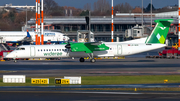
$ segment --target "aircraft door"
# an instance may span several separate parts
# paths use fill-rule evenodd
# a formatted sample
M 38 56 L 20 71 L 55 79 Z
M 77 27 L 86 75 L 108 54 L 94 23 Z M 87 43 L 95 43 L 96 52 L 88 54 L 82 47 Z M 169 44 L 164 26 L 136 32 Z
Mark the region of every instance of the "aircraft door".
M 30 47 L 30 56 L 34 57 L 35 55 L 35 47 Z
M 117 55 L 121 55 L 122 53 L 122 45 L 117 45 Z
M 58 35 L 57 40 L 60 41 L 61 41 L 61 37 L 62 36 Z

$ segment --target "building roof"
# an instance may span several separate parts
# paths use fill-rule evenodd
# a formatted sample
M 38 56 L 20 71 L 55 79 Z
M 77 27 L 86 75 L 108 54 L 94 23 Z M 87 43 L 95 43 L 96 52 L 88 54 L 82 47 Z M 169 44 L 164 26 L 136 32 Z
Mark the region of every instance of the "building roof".
M 44 23 L 47 24 L 86 24 L 85 18 L 83 17 L 76 17 L 70 16 L 72 17 L 57 17 L 49 18 L 51 17 L 47 18 L 49 17 L 44 18 Z M 142 22 L 142 18 L 140 17 L 115 17 L 114 20 L 114 24 L 141 24 Z M 111 19 L 113 18 L 109 17 L 105 17 L 101 16 L 103 17 L 92 17 L 91 20 L 91 24 L 111 24 Z M 153 24 L 155 24 L 154 20 L 159 19 L 174 19 L 173 24 L 178 24 L 178 18 L 176 17 L 177 18 L 171 17 L 154 17 L 152 18 Z M 151 18 L 147 17 L 145 18 L 143 18 L 144 24 L 150 24 L 151 22 Z M 28 24 L 33 25 L 35 25 L 35 18 L 33 18 L 29 20 L 28 23 Z

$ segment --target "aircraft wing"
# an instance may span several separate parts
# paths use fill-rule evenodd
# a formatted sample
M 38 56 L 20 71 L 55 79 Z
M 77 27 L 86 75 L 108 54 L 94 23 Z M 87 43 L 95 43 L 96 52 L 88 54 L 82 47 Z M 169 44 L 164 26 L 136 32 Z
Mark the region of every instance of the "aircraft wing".
M 71 46 L 69 47 L 71 50 L 71 52 L 82 52 L 89 53 L 93 53 L 93 51 L 102 51 L 109 50 L 109 47 L 104 44 L 105 43 L 99 42 L 90 42 L 86 43 L 71 43 L 66 46 Z

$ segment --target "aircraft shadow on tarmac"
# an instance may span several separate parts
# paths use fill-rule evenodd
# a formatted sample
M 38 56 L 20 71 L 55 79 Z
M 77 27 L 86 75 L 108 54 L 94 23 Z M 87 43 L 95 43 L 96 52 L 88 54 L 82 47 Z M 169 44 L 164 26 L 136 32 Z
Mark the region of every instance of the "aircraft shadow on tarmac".
M 78 63 L 76 62 L 82 63 L 86 63 L 91 61 L 89 60 L 85 60 L 85 62 L 79 62 L 79 60 L 47 60 L 49 61 L 45 60 L 32 60 L 28 61 L 24 60 L 21 60 L 17 62 L 32 62 L 36 63 L 45 62 L 49 62 L 49 63 L 53 62 L 58 63 L 56 62 L 60 62 L 64 63 L 63 62 L 65 63 L 68 62 L 66 63 L 71 62 Z M 154 60 L 137 60 L 131 61 L 117 60 L 96 60 L 95 64 L 98 63 L 111 62 L 157 62 Z
M 157 62 L 154 60 L 140 60 L 130 61 L 126 61 L 116 60 L 112 60 L 104 61 L 98 60 L 95 62 L 100 63 L 104 62 L 102 63 L 107 62 L 131 62 L 129 63 L 134 62 Z M 86 61 L 84 62 L 88 62 L 90 61 Z

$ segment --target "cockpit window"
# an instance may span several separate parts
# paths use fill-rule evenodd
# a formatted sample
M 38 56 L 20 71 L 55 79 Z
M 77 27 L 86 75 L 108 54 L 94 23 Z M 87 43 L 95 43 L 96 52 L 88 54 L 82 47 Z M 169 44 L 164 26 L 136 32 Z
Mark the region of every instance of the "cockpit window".
M 18 48 L 15 50 L 25 50 L 25 48 Z
M 20 50 L 25 50 L 25 48 L 20 48 Z
M 16 50 L 19 50 L 21 48 L 16 48 Z

